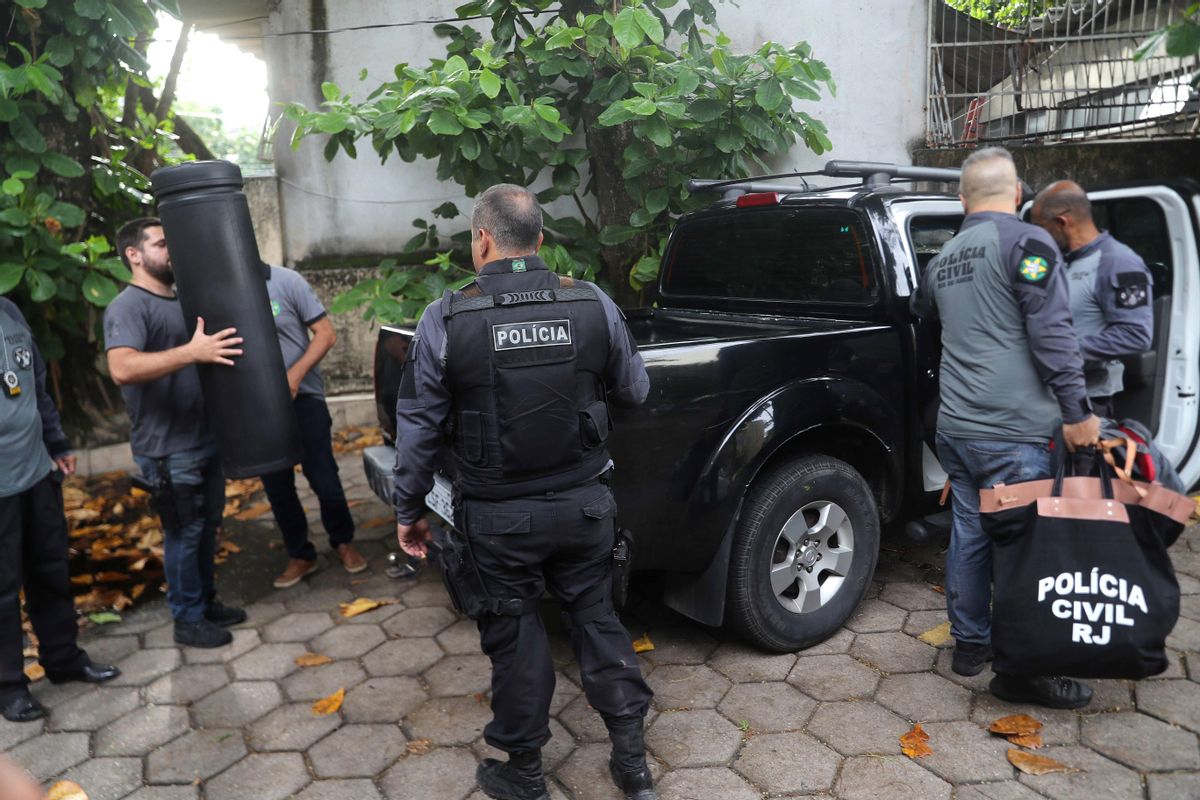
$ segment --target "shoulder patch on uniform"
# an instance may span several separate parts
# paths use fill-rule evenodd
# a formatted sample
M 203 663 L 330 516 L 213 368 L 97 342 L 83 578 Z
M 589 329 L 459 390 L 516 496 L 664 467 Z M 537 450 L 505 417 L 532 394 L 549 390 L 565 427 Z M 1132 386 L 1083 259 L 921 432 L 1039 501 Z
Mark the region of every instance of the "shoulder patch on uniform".
M 1020 258 L 1017 268 L 1019 280 L 1026 283 L 1039 284 L 1049 277 L 1057 260 L 1057 255 L 1052 247 L 1043 242 L 1031 237 L 1024 240 L 1020 245 Z
M 1146 306 L 1149 301 L 1149 278 L 1145 272 L 1137 271 L 1118 272 L 1114 276 L 1116 287 L 1115 301 L 1118 308 L 1129 309 Z

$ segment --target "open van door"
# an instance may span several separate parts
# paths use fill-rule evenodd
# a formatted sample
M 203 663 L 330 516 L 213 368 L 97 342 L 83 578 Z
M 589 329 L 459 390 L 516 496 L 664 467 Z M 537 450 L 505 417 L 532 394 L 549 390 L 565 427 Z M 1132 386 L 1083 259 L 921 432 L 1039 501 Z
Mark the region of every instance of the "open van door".
M 1137 184 L 1089 192 L 1097 225 L 1137 252 L 1147 264 L 1153 278 L 1155 332 L 1151 351 L 1125 359 L 1125 389 L 1116 399 L 1116 416 L 1141 420 L 1154 434 L 1155 442 L 1175 465 L 1188 488 L 1200 481 L 1200 368 L 1200 183 L 1188 180 L 1170 182 Z

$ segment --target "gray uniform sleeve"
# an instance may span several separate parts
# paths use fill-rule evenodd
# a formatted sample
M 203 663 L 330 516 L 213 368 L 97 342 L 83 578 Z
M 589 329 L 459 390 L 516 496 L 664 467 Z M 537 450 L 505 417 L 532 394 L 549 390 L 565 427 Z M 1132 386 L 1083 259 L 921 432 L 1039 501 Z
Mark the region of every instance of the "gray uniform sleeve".
M 1096 277 L 1095 293 L 1105 320 L 1105 325 L 1099 332 L 1080 338 L 1080 347 L 1084 358 L 1091 360 L 1104 360 L 1137 354 L 1149 350 L 1154 336 L 1152 278 L 1142 259 L 1130 250 L 1120 247 L 1105 249 Z
M 636 346 L 623 314 L 613 300 L 602 291 L 593 286 L 600 299 L 608 324 L 609 348 L 604 378 L 610 400 L 617 406 L 630 408 L 642 405 L 649 393 L 649 378 L 642 358 Z
M 1030 351 L 1040 378 L 1053 392 L 1059 405 L 1063 421 L 1068 424 L 1082 421 L 1090 415 L 1083 370 L 1083 363 L 1069 307 L 1069 295 L 1061 256 L 1057 247 L 1045 232 L 1014 220 L 1020 229 L 1002 231 L 1002 253 L 1007 254 L 1013 291 L 1022 314 Z
M 444 429 L 450 414 L 451 396 L 446 382 L 445 367 L 442 357 L 446 333 L 441 312 L 441 300 L 436 300 L 427 307 L 419 323 L 413 340 L 410 344 L 398 394 L 396 417 L 396 462 L 394 466 L 393 502 L 398 523 L 411 524 L 419 519 L 424 511 L 424 499 L 432 487 L 436 459 L 443 445 Z
M 46 384 L 47 368 L 27 321 L 17 306 L 6 298 L 0 298 L 0 303 L 6 312 L 25 328 L 30 337 L 35 380 L 35 390 L 37 406 L 42 424 L 42 437 L 47 450 L 52 458 L 57 458 L 71 451 L 72 447 L 68 438 L 63 429 L 59 412 L 48 392 Z
M 325 308 L 306 279 L 297 272 L 293 271 L 294 277 L 289 286 L 289 294 L 298 317 L 305 326 L 310 326 L 327 314 Z

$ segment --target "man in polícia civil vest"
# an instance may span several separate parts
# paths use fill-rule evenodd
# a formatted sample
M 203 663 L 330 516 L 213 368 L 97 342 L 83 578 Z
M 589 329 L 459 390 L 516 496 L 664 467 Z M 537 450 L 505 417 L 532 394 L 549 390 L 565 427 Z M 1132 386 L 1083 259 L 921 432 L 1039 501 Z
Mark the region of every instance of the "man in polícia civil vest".
M 644 720 L 652 693 L 644 681 L 629 636 L 612 609 L 611 582 L 616 506 L 606 478 L 613 467 L 605 445 L 609 429 L 608 402 L 634 407 L 644 401 L 650 387 L 644 366 L 617 305 L 594 285 L 557 276 L 535 255 L 542 242 L 542 214 L 533 193 L 505 183 L 481 193 L 472 215 L 472 255 L 478 277 L 473 284 L 430 304 L 417 327 L 399 389 L 394 499 L 401 547 L 411 555 L 425 555 L 430 534 L 423 500 L 432 487 L 435 461 L 444 443 L 450 448 L 457 473 L 456 528 L 464 533 L 481 587 L 469 605 L 480 629 L 482 650 L 492 659 L 492 720 L 483 732 L 487 743 L 509 754 L 508 762 L 485 759 L 476 772 L 480 788 L 498 800 L 544 800 L 548 797 L 539 750 L 551 738 L 547 718 L 556 675 L 537 603 L 545 588 L 562 604 L 589 704 L 602 715 L 613 743 L 610 771 L 616 785 L 631 800 L 657 799 L 645 759 Z

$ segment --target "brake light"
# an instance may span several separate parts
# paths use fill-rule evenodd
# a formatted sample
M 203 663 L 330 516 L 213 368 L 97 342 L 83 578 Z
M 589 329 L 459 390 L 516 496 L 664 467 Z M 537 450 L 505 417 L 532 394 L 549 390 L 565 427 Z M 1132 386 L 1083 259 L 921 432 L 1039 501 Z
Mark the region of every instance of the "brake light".
M 773 192 L 768 192 L 764 193 L 758 193 L 746 194 L 739 196 L 736 200 L 736 207 L 741 208 L 758 207 L 779 204 L 781 197 L 779 193 Z

